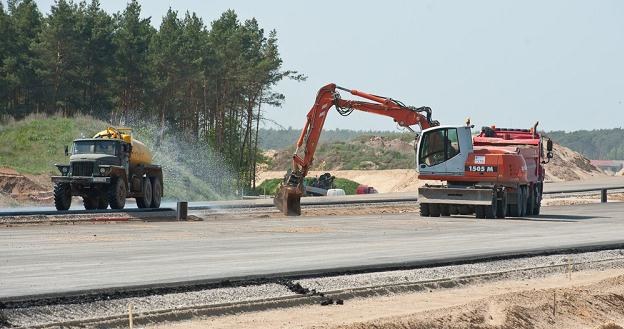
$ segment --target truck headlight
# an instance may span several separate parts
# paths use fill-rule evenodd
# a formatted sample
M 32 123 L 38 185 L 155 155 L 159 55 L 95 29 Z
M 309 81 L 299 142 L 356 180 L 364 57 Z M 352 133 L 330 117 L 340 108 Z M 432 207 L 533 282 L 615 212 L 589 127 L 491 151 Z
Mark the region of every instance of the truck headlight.
M 108 173 L 108 169 L 110 168 L 104 167 L 100 167 L 99 169 L 99 173 L 102 175 L 106 175 Z
M 63 175 L 67 175 L 69 172 L 69 167 L 62 167 L 62 173 Z

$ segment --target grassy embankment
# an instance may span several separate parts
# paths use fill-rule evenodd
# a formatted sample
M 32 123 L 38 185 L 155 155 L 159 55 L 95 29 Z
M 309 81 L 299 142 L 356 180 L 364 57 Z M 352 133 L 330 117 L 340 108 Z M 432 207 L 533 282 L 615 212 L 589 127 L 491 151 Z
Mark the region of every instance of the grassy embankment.
M 90 138 L 96 133 L 106 128 L 109 124 L 103 121 L 87 116 L 78 116 L 71 118 L 65 118 L 58 116 L 47 117 L 31 115 L 25 119 L 17 121 L 9 120 L 0 124 L 0 167 L 6 167 L 14 169 L 20 173 L 36 175 L 49 175 L 58 173 L 54 163 L 68 163 L 69 159 L 64 154 L 64 147 L 71 144 L 75 138 Z M 164 198 L 171 200 L 210 200 L 227 198 L 231 195 L 220 193 L 206 177 L 203 171 L 211 166 L 196 155 L 192 156 L 183 153 L 191 149 L 196 153 L 210 153 L 200 147 L 185 145 L 179 145 L 174 137 L 163 142 L 159 148 L 154 147 L 153 129 L 149 129 L 144 126 L 136 129 L 133 133 L 136 138 L 144 142 L 153 152 L 154 163 L 163 166 L 164 184 Z M 212 176 L 226 176 L 224 170 L 220 170 L 220 175 L 213 174 Z M 201 161 L 201 165 L 196 164 Z

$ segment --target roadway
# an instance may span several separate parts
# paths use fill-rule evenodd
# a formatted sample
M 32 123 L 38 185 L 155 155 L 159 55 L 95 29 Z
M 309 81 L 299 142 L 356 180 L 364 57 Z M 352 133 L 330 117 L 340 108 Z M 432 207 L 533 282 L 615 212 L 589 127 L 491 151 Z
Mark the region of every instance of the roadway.
M 494 220 L 477 220 L 471 217 L 422 218 L 414 214 L 283 218 L 221 219 L 192 222 L 145 222 L 100 224 L 16 226 L 0 228 L 0 298 L 39 294 L 59 293 L 82 290 L 194 280 L 204 280 L 251 275 L 399 263 L 412 263 L 536 250 L 608 243 L 624 243 L 624 202 L 576 206 L 542 207 L 543 215 L 537 218 Z

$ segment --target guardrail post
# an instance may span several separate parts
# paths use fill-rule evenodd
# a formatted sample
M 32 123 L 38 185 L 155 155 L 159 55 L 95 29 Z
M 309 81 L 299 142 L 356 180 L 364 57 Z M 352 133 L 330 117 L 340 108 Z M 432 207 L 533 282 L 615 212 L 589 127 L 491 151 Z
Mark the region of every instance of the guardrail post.
M 607 189 L 601 189 L 601 203 L 606 203 L 607 201 Z
M 188 202 L 184 201 L 178 201 L 177 204 L 176 217 L 178 221 L 187 219 L 188 209 Z

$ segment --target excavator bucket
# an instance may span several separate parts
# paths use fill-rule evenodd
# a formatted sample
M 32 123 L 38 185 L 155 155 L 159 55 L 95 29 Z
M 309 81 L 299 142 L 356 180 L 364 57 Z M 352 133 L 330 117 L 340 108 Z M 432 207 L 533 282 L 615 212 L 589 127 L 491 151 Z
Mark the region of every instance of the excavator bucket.
M 301 213 L 300 200 L 303 194 L 301 189 L 295 186 L 281 185 L 274 199 L 274 203 L 277 208 L 285 215 L 290 216 L 299 216 Z

